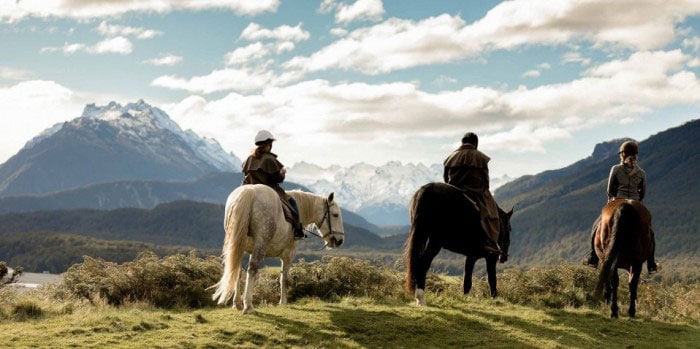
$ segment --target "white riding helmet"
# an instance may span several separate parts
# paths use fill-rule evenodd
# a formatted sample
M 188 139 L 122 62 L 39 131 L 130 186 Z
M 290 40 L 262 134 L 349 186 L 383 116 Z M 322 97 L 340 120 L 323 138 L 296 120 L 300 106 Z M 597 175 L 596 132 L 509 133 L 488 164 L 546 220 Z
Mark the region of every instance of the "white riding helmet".
M 269 131 L 265 130 L 261 130 L 256 134 L 255 139 L 255 145 L 260 145 L 260 144 L 269 140 L 274 141 L 276 140 L 272 134 Z

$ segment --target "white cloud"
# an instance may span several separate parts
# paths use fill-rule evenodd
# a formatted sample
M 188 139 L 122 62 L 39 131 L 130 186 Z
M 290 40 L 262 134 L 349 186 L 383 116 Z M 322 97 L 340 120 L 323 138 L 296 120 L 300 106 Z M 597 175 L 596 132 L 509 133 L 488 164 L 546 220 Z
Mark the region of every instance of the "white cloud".
M 457 79 L 447 76 L 443 75 L 440 75 L 433 81 L 433 85 L 440 87 L 442 87 L 449 84 L 453 84 L 457 83 Z
M 172 66 L 176 65 L 182 61 L 183 57 L 175 55 L 168 54 L 160 57 L 147 60 L 146 60 L 141 63 L 157 66 Z
M 696 36 L 691 38 L 687 38 L 682 41 L 682 45 L 683 47 L 692 49 L 694 51 L 700 51 L 700 36 Z
M 538 65 L 538 69 L 539 68 L 543 70 L 546 70 L 551 69 L 551 65 L 547 63 L 542 63 Z
M 244 47 L 240 47 L 226 54 L 224 59 L 227 65 L 239 65 L 251 62 L 252 61 L 257 60 L 269 55 L 270 51 L 270 46 L 264 44 L 260 42 L 255 43 L 251 44 Z
M 382 84 L 348 83 L 333 84 L 323 80 L 306 81 L 283 87 L 268 87 L 256 94 L 245 95 L 231 93 L 221 99 L 209 100 L 202 97 L 190 97 L 179 103 L 166 106 L 166 110 L 184 127 L 216 139 L 237 154 L 245 154 L 251 146 L 250 141 L 255 131 L 262 128 L 268 129 L 281 139 L 279 146 L 286 147 L 284 153 L 289 155 L 289 161 L 327 162 L 326 156 L 342 158 L 351 163 L 365 160 L 366 155 L 381 148 L 389 159 L 415 159 L 416 155 L 442 151 L 463 133 L 466 126 L 482 135 L 484 149 L 491 151 L 498 150 L 532 152 L 542 152 L 548 142 L 569 138 L 582 129 L 602 124 L 625 122 L 660 108 L 676 105 L 700 104 L 700 82 L 694 73 L 683 69 L 691 58 L 678 50 L 635 53 L 626 59 L 616 60 L 591 68 L 579 79 L 565 83 L 545 85 L 530 89 L 523 87 L 507 90 L 470 86 L 457 90 L 434 93 L 423 91 L 416 84 L 399 82 Z M 330 153 L 303 151 L 316 146 L 334 150 Z
M 271 39 L 279 41 L 298 42 L 308 40 L 310 37 L 310 33 L 302 29 L 302 24 L 300 23 L 293 27 L 287 25 L 283 25 L 273 29 L 264 28 L 255 23 L 250 23 L 243 31 L 240 36 L 241 39 L 252 41 L 267 39 Z
M 695 68 L 700 67 L 700 58 L 696 57 L 694 58 L 688 62 L 688 66 L 692 68 Z
M 536 78 L 540 76 L 541 74 L 542 73 L 538 70 L 528 70 L 521 75 L 522 78 Z
M 138 12 L 147 12 L 166 13 L 181 10 L 214 10 L 219 9 L 232 11 L 240 15 L 255 15 L 267 12 L 275 12 L 279 6 L 280 0 L 180 0 L 176 1 L 162 0 L 123 0 L 119 1 L 111 0 L 29 0 L 13 1 L 9 0 L 0 2 L 0 21 L 17 21 L 28 17 L 45 18 L 51 17 L 84 19 L 110 17 L 117 17 L 127 13 Z
M 199 93 L 209 94 L 214 92 L 231 90 L 238 91 L 252 91 L 259 90 L 266 86 L 274 84 L 277 78 L 273 73 L 264 69 L 236 68 L 228 68 L 226 69 L 216 70 L 209 74 L 204 76 L 199 76 L 188 79 L 170 75 L 160 76 L 152 81 L 151 85 L 172 89 L 176 89 Z
M 336 27 L 337 28 L 332 28 L 330 31 L 331 34 L 338 37 L 343 37 L 347 35 L 348 34 L 348 30 L 344 28 Z
M 100 34 L 107 36 L 133 36 L 138 39 L 144 40 L 145 39 L 150 39 L 164 34 L 160 31 L 142 28 L 124 26 L 116 25 L 109 25 L 103 20 L 96 29 Z
M 129 55 L 133 50 L 133 46 L 130 40 L 119 35 L 118 37 L 110 38 L 103 40 L 91 46 L 85 45 L 87 44 L 77 43 L 71 44 L 65 43 L 63 47 L 45 47 L 40 50 L 41 53 L 52 52 L 62 52 L 67 55 L 70 55 L 79 52 L 85 52 L 89 54 L 112 54 Z
M 15 81 L 28 79 L 34 74 L 30 71 L 26 70 L 0 66 L 0 80 L 13 80 Z
M 581 56 L 580 53 L 571 51 L 573 52 L 568 52 L 563 55 L 562 58 L 562 63 L 576 63 L 586 66 L 584 65 L 589 65 L 591 61 L 590 58 L 586 58 Z
M 338 3 L 335 5 L 336 11 L 335 18 L 336 22 L 346 24 L 356 21 L 360 21 L 364 20 L 371 21 L 380 21 L 385 13 L 382 0 L 358 0 L 351 4 Z
M 76 93 L 52 81 L 33 80 L 18 83 L 10 87 L 4 88 L 0 87 L 0 108 L 3 112 L 2 121 L 2 137 L 0 137 L 0 163 L 18 152 L 26 142 L 47 128 L 59 122 L 67 121 L 80 115 L 84 102 Z
M 596 46 L 618 46 L 640 50 L 661 48 L 676 39 L 676 25 L 690 16 L 700 14 L 700 3 L 696 0 L 679 0 L 672 2 L 657 0 L 630 0 L 614 1 L 600 0 L 578 1 L 542 1 L 514 0 L 500 3 L 478 21 L 468 24 L 458 16 L 444 15 L 417 20 L 391 18 L 373 26 L 358 29 L 308 57 L 296 57 L 287 63 L 286 67 L 310 72 L 330 69 L 353 70 L 369 74 L 379 74 L 422 65 L 451 62 L 480 55 L 493 50 L 509 50 L 528 45 L 544 45 L 557 46 L 579 41 L 589 42 Z M 338 3 L 331 1 L 323 1 L 321 10 L 333 9 Z

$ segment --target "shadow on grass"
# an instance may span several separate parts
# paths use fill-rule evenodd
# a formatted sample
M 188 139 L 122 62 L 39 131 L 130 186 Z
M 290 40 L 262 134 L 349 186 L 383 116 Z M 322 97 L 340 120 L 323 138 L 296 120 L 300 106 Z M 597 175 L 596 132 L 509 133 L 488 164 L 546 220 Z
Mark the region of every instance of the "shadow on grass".
M 398 308 L 397 312 L 377 311 L 370 311 L 362 309 L 351 309 L 331 306 L 329 310 L 332 325 L 354 342 L 365 347 L 426 347 L 430 348 L 439 347 L 527 347 L 527 344 L 517 340 L 495 332 L 494 328 L 485 324 L 458 313 L 449 313 L 441 310 L 425 309 Z

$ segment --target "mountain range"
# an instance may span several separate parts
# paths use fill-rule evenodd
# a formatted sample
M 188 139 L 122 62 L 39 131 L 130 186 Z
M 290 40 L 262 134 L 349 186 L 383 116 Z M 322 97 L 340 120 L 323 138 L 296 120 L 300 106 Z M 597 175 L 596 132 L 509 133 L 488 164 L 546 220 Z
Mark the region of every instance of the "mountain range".
M 361 215 L 371 222 L 378 225 L 409 225 L 408 205 L 411 197 L 423 184 L 443 180 L 443 164 L 435 164 L 428 166 L 420 163 L 416 164 L 410 163 L 404 164 L 398 161 L 391 161 L 383 165 L 378 166 L 360 163 L 347 167 L 336 165 L 324 167 L 304 162 L 297 163 L 290 167 L 287 173 L 287 179 L 301 184 L 315 192 L 324 192 L 335 191 L 338 199 L 347 208 Z M 491 188 L 496 188 L 513 179 L 506 176 L 491 179 Z
M 128 180 L 183 180 L 192 179 L 213 172 L 240 170 L 241 161 L 233 155 L 226 153 L 216 141 L 199 137 L 191 131 L 184 131 L 161 110 L 141 101 L 123 106 L 115 102 L 99 107 L 92 104 L 86 106 L 82 115 L 70 121 L 55 125 L 28 142 L 19 152 L 0 166 L 0 196 L 42 194 L 94 184 Z

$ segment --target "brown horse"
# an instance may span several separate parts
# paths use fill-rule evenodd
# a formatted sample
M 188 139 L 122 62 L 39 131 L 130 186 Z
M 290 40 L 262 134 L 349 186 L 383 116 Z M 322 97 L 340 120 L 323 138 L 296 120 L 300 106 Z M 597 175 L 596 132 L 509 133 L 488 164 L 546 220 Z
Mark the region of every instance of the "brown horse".
M 628 312 L 630 317 L 635 317 L 636 307 L 637 290 L 643 264 L 649 256 L 654 246 L 654 242 L 651 233 L 651 215 L 645 206 L 640 201 L 624 199 L 616 199 L 606 204 L 601 213 L 601 222 L 595 237 L 595 249 L 597 254 L 602 262 L 598 283 L 595 292 L 595 297 L 599 299 L 604 288 L 606 302 L 611 303 L 611 317 L 617 318 L 619 309 L 617 303 L 617 290 L 619 283 L 618 269 L 628 270 L 629 276 L 629 284 L 630 304 Z

